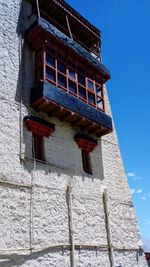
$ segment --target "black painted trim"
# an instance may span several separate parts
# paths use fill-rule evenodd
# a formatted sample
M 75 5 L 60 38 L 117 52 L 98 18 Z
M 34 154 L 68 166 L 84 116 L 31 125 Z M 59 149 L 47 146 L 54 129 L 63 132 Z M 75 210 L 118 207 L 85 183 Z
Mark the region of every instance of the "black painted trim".
M 82 139 L 88 141 L 97 145 L 98 144 L 97 140 L 89 136 L 83 134 L 77 133 L 74 138 L 75 140 L 80 139 Z
M 30 120 L 38 123 L 48 127 L 51 129 L 54 129 L 55 131 L 55 125 L 51 123 L 50 123 L 47 121 L 38 117 L 32 115 L 29 115 L 25 116 L 23 120 L 24 120 L 24 122 L 28 120 Z
M 76 98 L 76 97 L 69 94 L 55 86 L 47 82 L 40 82 L 31 89 L 31 96 L 30 101 L 31 99 L 31 105 L 37 100 L 41 98 L 42 97 L 46 98 L 51 101 L 57 104 L 58 105 L 68 109 L 76 113 L 80 116 L 89 120 L 101 126 L 103 126 L 112 131 L 112 120 L 110 116 L 109 116 L 105 113 L 91 106 Z

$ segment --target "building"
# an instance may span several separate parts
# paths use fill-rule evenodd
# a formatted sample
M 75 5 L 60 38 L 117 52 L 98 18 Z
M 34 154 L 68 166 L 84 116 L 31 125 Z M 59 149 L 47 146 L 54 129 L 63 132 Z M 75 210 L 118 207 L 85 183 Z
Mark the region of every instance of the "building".
M 145 257 L 147 261 L 149 267 L 150 265 L 150 252 L 146 251 L 145 253 Z
M 132 267 L 143 267 L 147 266 L 141 247 L 141 241 L 129 188 L 123 166 L 106 90 L 105 83 L 110 78 L 110 74 L 106 67 L 101 63 L 101 32 L 74 10 L 63 0 L 41 0 L 37 1 L 3 0 L 0 3 L 1 21 L 1 40 L 0 81 L 1 85 L 0 100 L 0 137 L 0 207 L 0 266 L 5 267 L 71 266 Z

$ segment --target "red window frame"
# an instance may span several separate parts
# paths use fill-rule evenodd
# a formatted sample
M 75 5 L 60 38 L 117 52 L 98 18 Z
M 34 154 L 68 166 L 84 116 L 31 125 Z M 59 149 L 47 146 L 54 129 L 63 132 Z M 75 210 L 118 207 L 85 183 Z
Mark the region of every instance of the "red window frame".
M 46 80 L 56 86 L 64 90 L 68 93 L 76 97 L 99 110 L 105 112 L 104 95 L 103 85 L 98 76 L 96 76 L 94 72 L 92 75 L 91 71 L 87 70 L 86 67 L 74 59 L 73 63 L 70 61 L 73 59 L 66 55 L 58 47 L 50 46 L 44 46 L 41 51 L 35 52 L 35 82 L 38 82 L 40 80 Z M 46 59 L 46 54 L 54 60 L 54 66 L 48 63 Z M 61 71 L 58 66 L 59 63 L 66 67 L 66 72 Z M 69 75 L 69 70 L 73 71 L 75 74 L 74 78 Z M 93 89 L 88 87 L 88 82 L 93 83 Z M 36 76 L 39 72 L 39 69 L 41 69 L 41 74 L 40 79 Z M 79 82 L 79 78 L 85 79 L 85 83 Z M 40 56 L 41 58 L 41 64 L 39 67 L 38 62 Z M 59 77 L 61 78 L 59 82 Z M 49 71 L 49 76 L 48 73 L 48 69 Z M 96 89 L 99 88 L 99 91 Z M 62 83 L 61 81 L 62 78 Z M 72 89 L 71 87 L 72 84 Z

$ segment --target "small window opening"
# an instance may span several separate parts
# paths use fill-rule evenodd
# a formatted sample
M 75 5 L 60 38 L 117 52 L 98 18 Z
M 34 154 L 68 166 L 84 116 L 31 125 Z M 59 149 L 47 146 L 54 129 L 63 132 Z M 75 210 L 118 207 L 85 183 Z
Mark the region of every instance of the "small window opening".
M 44 140 L 43 136 L 38 136 L 40 135 L 33 134 L 32 148 L 33 158 L 35 158 L 37 160 L 41 161 L 45 161 L 44 150 Z
M 92 175 L 93 174 L 91 160 L 90 153 L 82 149 L 81 151 L 82 155 L 82 159 L 83 169 L 87 174 L 91 174 Z

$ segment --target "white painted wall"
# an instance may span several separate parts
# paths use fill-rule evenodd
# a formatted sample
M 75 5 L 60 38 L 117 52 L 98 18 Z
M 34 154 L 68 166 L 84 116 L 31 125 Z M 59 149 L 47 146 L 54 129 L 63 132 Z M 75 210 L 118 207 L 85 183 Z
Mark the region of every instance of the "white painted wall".
M 0 1 L 0 84 L 0 202 L 0 267 L 23 267 L 70 266 L 70 252 L 67 197 L 67 186 L 71 184 L 72 190 L 73 224 L 74 240 L 76 246 L 75 253 L 75 266 L 104 267 L 110 266 L 107 244 L 107 239 L 105 223 L 105 217 L 102 199 L 102 185 L 108 188 L 108 204 L 112 237 L 112 243 L 115 248 L 116 267 L 120 262 L 123 267 L 143 267 L 147 266 L 143 256 L 137 256 L 140 238 L 130 193 L 122 162 L 115 131 L 99 140 L 99 145 L 91 155 L 93 170 L 93 176 L 85 174 L 82 167 L 81 152 L 74 140 L 74 136 L 79 129 L 72 128 L 66 123 L 61 123 L 55 118 L 49 118 L 43 113 L 36 114 L 56 124 L 56 129 L 49 139 L 45 138 L 45 152 L 47 164 L 38 163 L 34 164 L 32 157 L 32 136 L 22 124 L 23 117 L 29 113 L 34 112 L 29 107 L 29 93 L 33 80 L 33 54 L 27 44 L 23 44 L 23 55 L 19 58 L 20 46 L 18 32 L 25 30 L 34 18 L 27 18 L 31 11 L 28 3 L 17 0 Z M 21 87 L 23 103 L 21 107 L 19 95 Z M 107 113 L 111 115 L 109 104 L 107 98 Z M 101 248 L 102 244 L 105 248 Z

